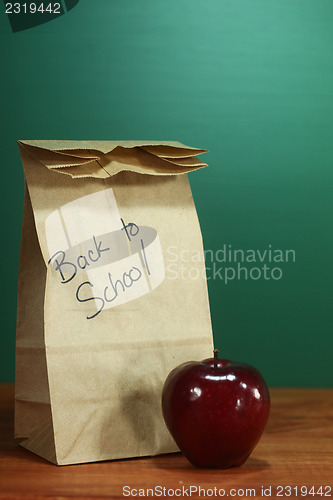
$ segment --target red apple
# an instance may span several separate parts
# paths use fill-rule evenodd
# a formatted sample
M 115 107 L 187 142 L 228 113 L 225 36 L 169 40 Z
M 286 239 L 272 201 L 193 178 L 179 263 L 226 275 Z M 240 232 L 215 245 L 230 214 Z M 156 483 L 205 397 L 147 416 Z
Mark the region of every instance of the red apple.
M 218 351 L 214 350 L 214 357 L 200 362 L 189 362 L 181 364 L 170 373 L 165 382 L 162 395 L 162 408 L 165 421 L 170 432 L 180 449 L 190 462 L 197 467 L 204 468 L 226 468 L 243 464 L 249 456 L 258 442 L 267 423 L 270 407 L 270 398 L 268 389 L 264 379 L 258 370 L 247 364 L 222 359 L 218 359 Z

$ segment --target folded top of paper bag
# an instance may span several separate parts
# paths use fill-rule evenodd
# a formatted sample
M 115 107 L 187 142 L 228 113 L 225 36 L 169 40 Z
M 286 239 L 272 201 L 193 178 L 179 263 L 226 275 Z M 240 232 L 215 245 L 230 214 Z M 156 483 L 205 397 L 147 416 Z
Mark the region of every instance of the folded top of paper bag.
M 197 155 L 208 151 L 206 150 L 189 147 L 177 142 L 131 141 L 37 141 L 19 141 L 19 144 L 48 169 L 64 174 L 69 175 L 73 178 L 83 178 L 88 177 L 104 179 L 126 170 L 142 174 L 159 175 L 174 175 L 186 173 L 199 168 L 207 166 L 207 164 L 198 159 Z

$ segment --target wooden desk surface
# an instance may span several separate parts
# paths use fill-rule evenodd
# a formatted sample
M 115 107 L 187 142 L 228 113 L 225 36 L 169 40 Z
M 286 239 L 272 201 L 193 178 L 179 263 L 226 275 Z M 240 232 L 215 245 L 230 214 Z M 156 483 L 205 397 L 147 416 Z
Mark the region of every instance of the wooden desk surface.
M 225 470 L 196 470 L 180 453 L 148 458 L 122 460 L 60 467 L 51 464 L 15 444 L 13 438 L 13 414 L 14 390 L 12 385 L 0 385 L 0 498 L 8 500 L 17 499 L 78 499 L 119 498 L 147 497 L 170 498 L 172 494 L 186 498 L 219 498 L 225 491 L 225 496 L 240 498 L 290 497 L 297 498 L 333 498 L 333 389 L 271 389 L 272 405 L 270 419 L 266 430 L 260 442 L 249 459 L 242 467 Z

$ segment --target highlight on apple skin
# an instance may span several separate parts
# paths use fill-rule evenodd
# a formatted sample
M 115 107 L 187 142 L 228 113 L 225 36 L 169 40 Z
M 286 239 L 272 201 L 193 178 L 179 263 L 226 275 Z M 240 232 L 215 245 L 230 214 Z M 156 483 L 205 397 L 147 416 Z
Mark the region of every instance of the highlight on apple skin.
M 270 397 L 268 388 L 262 375 L 257 369 L 247 364 L 218 358 L 218 350 L 214 349 L 214 358 L 206 359 L 200 362 L 191 361 L 180 365 L 170 372 L 164 384 L 162 395 L 162 409 L 165 422 L 170 432 L 181 451 L 194 466 L 201 468 L 225 468 L 242 465 L 247 459 L 257 444 L 264 430 L 269 417 L 270 405 Z

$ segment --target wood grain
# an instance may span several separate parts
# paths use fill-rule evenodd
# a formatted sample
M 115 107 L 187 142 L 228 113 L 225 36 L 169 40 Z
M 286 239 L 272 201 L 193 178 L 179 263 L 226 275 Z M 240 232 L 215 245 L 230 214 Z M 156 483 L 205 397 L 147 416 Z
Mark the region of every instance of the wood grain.
M 225 470 L 196 470 L 180 453 L 148 458 L 122 460 L 60 467 L 51 464 L 16 445 L 13 438 L 13 414 L 14 390 L 12 385 L 0 385 L 0 498 L 8 500 L 17 499 L 78 499 L 126 498 L 122 492 L 133 489 L 131 497 L 139 494 L 141 489 L 151 498 L 153 492 L 166 492 L 160 498 L 171 497 L 172 491 L 167 495 L 168 488 L 182 494 L 182 487 L 189 494 L 188 498 L 211 498 L 212 491 L 225 490 L 225 496 L 264 498 L 262 489 L 271 487 L 270 498 L 281 498 L 276 496 L 279 491 L 282 497 L 287 497 L 290 491 L 292 498 L 324 498 L 333 496 L 332 480 L 333 474 L 333 389 L 271 389 L 272 403 L 270 419 L 264 435 L 252 455 L 242 467 Z M 317 494 L 313 496 L 309 490 L 313 485 L 315 494 L 320 486 L 331 487 L 322 490 L 323 495 Z

